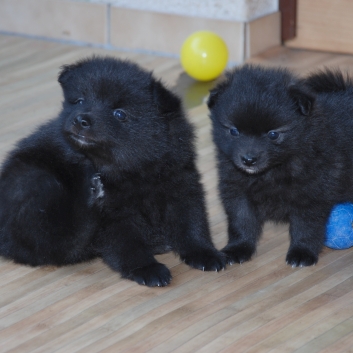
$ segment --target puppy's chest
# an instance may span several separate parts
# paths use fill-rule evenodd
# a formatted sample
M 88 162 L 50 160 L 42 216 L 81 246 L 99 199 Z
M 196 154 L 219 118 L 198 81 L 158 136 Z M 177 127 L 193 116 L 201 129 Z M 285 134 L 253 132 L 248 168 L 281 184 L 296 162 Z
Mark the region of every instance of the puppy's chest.
M 264 220 L 283 221 L 288 221 L 290 211 L 293 200 L 292 197 L 291 184 L 289 180 L 269 180 L 266 178 L 255 178 L 246 186 L 246 196 L 251 203 L 255 206 Z
M 165 222 L 171 201 L 171 195 L 161 186 L 145 183 L 137 183 L 132 181 L 130 182 L 126 182 L 119 185 L 114 185 L 107 188 L 106 196 L 107 196 L 105 205 L 108 209 L 113 210 L 118 215 L 133 215 L 143 219 L 152 226 L 156 224 L 159 225 Z
M 271 203 L 275 202 L 278 203 L 289 202 L 291 198 L 290 191 L 292 187 L 291 180 L 286 178 L 280 179 L 271 178 L 265 177 L 257 177 L 248 182 L 245 189 L 247 190 L 247 195 L 257 202 L 260 203 L 266 202 Z
M 173 218 L 175 213 L 173 206 L 173 201 L 167 193 L 159 188 L 151 188 L 147 185 L 141 186 L 134 184 L 116 188 L 107 192 L 108 198 L 107 202 L 105 206 L 105 211 L 119 223 L 123 225 L 128 224 L 133 225 L 134 230 L 138 229 L 140 236 L 144 243 L 148 245 L 155 254 L 164 253 L 171 250 L 169 242 L 170 234 L 174 224 L 179 220 Z

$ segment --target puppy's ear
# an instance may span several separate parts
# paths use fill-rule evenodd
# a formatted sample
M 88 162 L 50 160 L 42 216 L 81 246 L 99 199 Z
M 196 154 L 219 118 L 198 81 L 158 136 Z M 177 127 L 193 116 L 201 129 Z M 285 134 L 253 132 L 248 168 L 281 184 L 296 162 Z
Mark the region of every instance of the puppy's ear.
M 73 75 L 73 71 L 80 65 L 74 64 L 70 65 L 65 65 L 61 67 L 61 71 L 59 72 L 58 81 L 62 86 L 66 84 L 70 79 Z
M 210 94 L 208 99 L 207 102 L 208 108 L 210 109 L 214 106 L 217 99 L 218 93 L 219 95 L 219 90 L 217 89 L 212 89 L 211 91 L 210 89 Z
M 210 90 L 209 99 L 208 97 L 207 104 L 209 109 L 210 109 L 214 106 L 218 99 L 220 94 L 222 93 L 230 86 L 232 78 L 234 74 L 233 71 L 226 71 L 223 77 L 217 80 L 218 82 L 214 88 Z
M 65 65 L 61 67 L 61 70 L 58 77 L 58 82 L 62 85 L 64 85 L 68 80 L 71 75 L 72 67 L 72 65 Z
M 308 117 L 311 113 L 312 109 L 314 105 L 315 99 L 314 95 L 307 89 L 303 86 L 299 84 L 295 84 L 289 87 L 289 93 L 292 98 L 296 104 L 299 112 L 303 115 Z
M 180 112 L 181 108 L 181 102 L 180 98 L 176 96 L 176 95 L 166 88 L 164 86 L 160 81 L 152 80 L 152 91 L 153 99 L 158 108 L 159 112 L 162 114 L 167 114 L 176 112 Z

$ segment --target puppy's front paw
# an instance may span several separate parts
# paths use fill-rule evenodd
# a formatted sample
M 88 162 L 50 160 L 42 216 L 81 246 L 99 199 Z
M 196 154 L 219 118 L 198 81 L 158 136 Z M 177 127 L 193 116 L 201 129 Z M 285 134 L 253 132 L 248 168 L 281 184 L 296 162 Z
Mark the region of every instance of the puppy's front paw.
M 204 250 L 199 250 L 188 253 L 184 255 L 181 255 L 181 259 L 188 265 L 194 268 L 199 269 L 205 271 L 219 271 L 225 268 L 226 263 L 224 255 L 220 252 L 216 250 L 210 250 L 206 249 Z
M 238 244 L 228 244 L 224 249 L 223 247 L 222 252 L 226 255 L 227 261 L 227 263 L 231 265 L 235 263 L 242 263 L 250 260 L 256 249 L 253 245 L 245 243 L 240 243 Z
M 98 199 L 99 199 L 103 198 L 104 194 L 104 189 L 103 184 L 101 180 L 100 175 L 101 174 L 97 173 L 93 175 L 90 181 L 90 198 L 89 202 L 91 205 Z
M 130 272 L 128 278 L 135 281 L 139 284 L 144 285 L 151 287 L 157 286 L 161 287 L 165 286 L 169 284 L 172 278 L 171 274 L 168 268 L 164 265 L 160 263 L 154 263 L 147 266 L 135 269 Z
M 293 267 L 297 267 L 310 266 L 316 264 L 318 260 L 318 255 L 311 251 L 311 250 L 301 247 L 293 247 L 293 248 L 289 250 L 287 254 L 286 259 L 287 264 Z

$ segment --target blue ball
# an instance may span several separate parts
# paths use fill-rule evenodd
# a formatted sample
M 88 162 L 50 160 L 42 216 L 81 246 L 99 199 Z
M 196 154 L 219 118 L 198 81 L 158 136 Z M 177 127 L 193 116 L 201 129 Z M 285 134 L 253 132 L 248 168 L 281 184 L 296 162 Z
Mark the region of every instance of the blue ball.
M 334 249 L 345 249 L 349 248 L 353 246 L 353 204 L 347 203 L 336 205 L 332 210 L 327 224 L 325 246 Z

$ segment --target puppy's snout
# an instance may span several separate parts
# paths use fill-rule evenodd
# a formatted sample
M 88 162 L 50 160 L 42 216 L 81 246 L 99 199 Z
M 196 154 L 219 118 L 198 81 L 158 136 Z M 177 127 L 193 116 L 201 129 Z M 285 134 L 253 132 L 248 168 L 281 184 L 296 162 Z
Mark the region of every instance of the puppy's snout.
M 85 129 L 90 128 L 91 124 L 91 120 L 89 116 L 86 114 L 81 114 L 77 116 L 76 116 L 73 122 L 74 126 L 75 125 L 81 126 L 80 127 Z
M 241 159 L 244 165 L 248 166 L 252 166 L 256 164 L 257 162 L 257 157 L 249 156 L 242 156 Z

